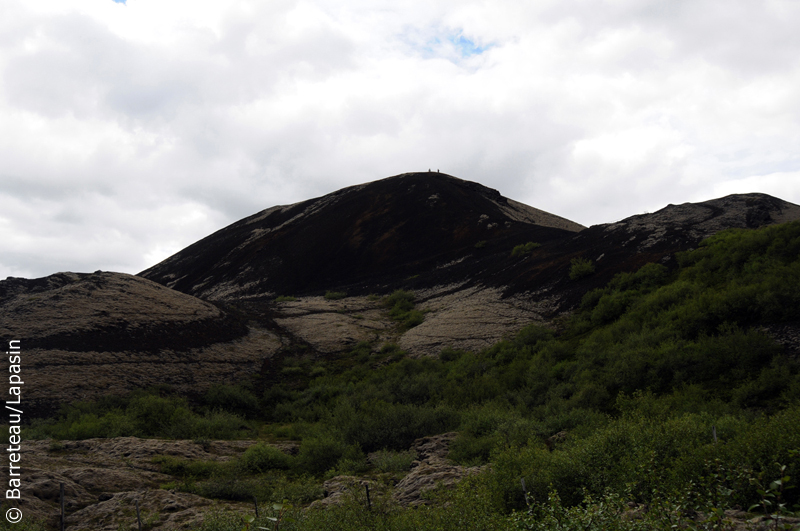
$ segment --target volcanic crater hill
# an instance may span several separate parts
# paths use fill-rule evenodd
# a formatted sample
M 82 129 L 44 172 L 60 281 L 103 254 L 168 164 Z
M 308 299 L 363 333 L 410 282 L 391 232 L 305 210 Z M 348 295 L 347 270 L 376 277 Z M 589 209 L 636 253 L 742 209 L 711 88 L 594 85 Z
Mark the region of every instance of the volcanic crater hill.
M 474 252 L 476 245 L 489 244 L 488 248 L 507 247 L 532 237 L 541 242 L 561 240 L 584 227 L 576 223 L 503 197 L 495 190 L 444 174 L 428 172 L 404 174 L 340 190 L 318 198 L 287 206 L 273 207 L 237 222 L 190 246 L 160 263 L 140 273 L 144 277 L 186 293 L 210 300 L 229 300 L 264 296 L 314 293 L 336 288 L 365 293 L 415 275 L 423 275 Z

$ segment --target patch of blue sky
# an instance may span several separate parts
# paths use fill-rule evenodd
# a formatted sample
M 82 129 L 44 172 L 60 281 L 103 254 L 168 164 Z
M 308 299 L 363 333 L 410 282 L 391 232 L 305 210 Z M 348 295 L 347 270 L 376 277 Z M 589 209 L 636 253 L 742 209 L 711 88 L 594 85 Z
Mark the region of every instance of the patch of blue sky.
M 115 3 L 121 4 L 125 4 L 126 6 L 126 1 L 128 0 L 111 0 Z
M 417 54 L 426 59 L 442 58 L 460 65 L 462 61 L 479 55 L 491 48 L 493 44 L 480 45 L 464 35 L 462 29 L 444 29 L 440 27 L 430 27 L 425 29 L 417 28 L 407 28 L 405 33 L 399 38 Z
M 460 54 L 464 58 L 476 55 L 480 55 L 491 47 L 490 45 L 484 46 L 480 46 L 476 44 L 471 40 L 463 36 L 463 34 L 453 35 L 448 37 L 449 40 Z

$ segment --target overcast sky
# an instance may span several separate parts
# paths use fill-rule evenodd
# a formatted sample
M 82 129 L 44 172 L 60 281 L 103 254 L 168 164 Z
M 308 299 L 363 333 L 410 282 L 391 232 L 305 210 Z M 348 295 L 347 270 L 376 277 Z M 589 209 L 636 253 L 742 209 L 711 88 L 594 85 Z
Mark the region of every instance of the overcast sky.
M 140 271 L 216 230 L 264 208 L 320 196 L 343 187 L 411 171 L 435 169 L 497 189 L 506 196 L 586 225 L 615 221 L 674 203 L 705 200 L 733 193 L 765 192 L 800 205 L 800 2 L 741 0 L 556 0 L 550 1 L 390 0 L 243 1 L 135 0 L 2 0 L 0 12 L 0 276 L 40 277 L 60 271 Z

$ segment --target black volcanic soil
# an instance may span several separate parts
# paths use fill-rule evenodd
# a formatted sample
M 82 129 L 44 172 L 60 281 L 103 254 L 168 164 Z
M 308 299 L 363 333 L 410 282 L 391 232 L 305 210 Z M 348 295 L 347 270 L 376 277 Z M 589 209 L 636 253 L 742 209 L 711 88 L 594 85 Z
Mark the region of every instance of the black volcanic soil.
M 140 274 L 182 292 L 211 300 L 233 300 L 263 296 L 320 294 L 327 290 L 342 290 L 351 294 L 386 293 L 396 288 L 421 289 L 449 285 L 500 287 L 506 295 L 536 293 L 560 299 L 554 309 L 556 313 L 572 308 L 587 290 L 604 284 L 618 272 L 634 270 L 649 262 L 673 263 L 673 253 L 693 248 L 706 237 L 726 228 L 751 228 L 800 218 L 800 207 L 764 194 L 740 194 L 695 204 L 671 205 L 657 212 L 588 228 L 506 198 L 501 193 L 478 184 L 437 173 L 417 173 L 401 175 L 346 189 L 315 199 L 285 207 L 274 207 L 226 227 Z M 596 274 L 578 281 L 569 280 L 569 267 L 573 258 L 589 259 L 595 264 Z M 542 245 L 526 257 L 511 257 L 513 246 L 531 241 Z
M 495 276 L 496 281 L 505 286 L 507 295 L 538 290 L 544 287 L 560 299 L 559 309 L 563 311 L 574 307 L 588 290 L 605 285 L 617 273 L 634 271 L 648 263 L 658 262 L 670 267 L 676 267 L 675 253 L 695 248 L 704 239 L 720 231 L 733 228 L 753 228 L 800 219 L 800 207 L 769 195 L 754 193 L 750 194 L 736 194 L 700 203 L 689 203 L 668 206 L 654 213 L 633 216 L 615 223 L 595 225 L 552 245 L 545 245 L 526 260 Z M 575 257 L 593 261 L 596 273 L 577 281 L 571 281 L 568 276 L 571 261 Z
M 383 285 L 393 285 L 399 279 L 422 274 L 469 254 L 483 241 L 489 249 L 506 248 L 533 238 L 539 242 L 561 240 L 584 227 L 575 223 L 504 198 L 495 190 L 440 173 L 412 173 L 344 189 L 323 197 L 284 207 L 273 207 L 214 233 L 139 275 L 186 293 L 205 298 L 226 300 L 269 294 L 304 294 L 345 287 L 361 292 Z

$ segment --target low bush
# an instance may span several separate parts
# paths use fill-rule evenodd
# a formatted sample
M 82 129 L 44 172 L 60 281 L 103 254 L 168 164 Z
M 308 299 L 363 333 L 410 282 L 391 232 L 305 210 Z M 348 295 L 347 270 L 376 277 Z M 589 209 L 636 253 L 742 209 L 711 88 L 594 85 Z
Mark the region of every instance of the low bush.
M 512 257 L 518 257 L 527 255 L 532 253 L 537 248 L 541 247 L 541 244 L 533 242 L 526 242 L 528 243 L 518 245 L 513 248 L 511 254 Z
M 337 438 L 328 437 L 324 438 L 309 438 L 302 441 L 298 455 L 296 456 L 294 465 L 295 469 L 316 476 L 320 476 L 329 470 L 335 467 L 337 463 L 344 455 L 347 449 L 347 445 Z
M 339 300 L 347 297 L 347 296 L 346 292 L 328 291 L 327 291 L 323 297 L 327 300 Z
M 201 480 L 210 478 L 212 475 L 217 474 L 222 471 L 223 464 L 215 461 L 188 460 L 166 455 L 158 455 L 153 458 L 152 462 L 158 465 L 161 472 L 173 476 L 185 479 Z
M 392 473 L 405 472 L 409 470 L 412 464 L 417 458 L 417 454 L 414 450 L 398 451 L 382 450 L 370 454 L 369 459 L 370 463 L 380 472 L 387 473 Z
M 263 443 L 260 443 L 250 447 L 236 460 L 236 464 L 243 472 L 248 473 L 255 474 L 272 470 L 284 470 L 289 468 L 290 464 L 290 457 L 277 448 Z
M 571 260 L 571 264 L 569 274 L 569 278 L 574 281 L 583 278 L 592 274 L 595 272 L 595 266 L 590 260 L 582 258 L 576 258 Z
M 424 320 L 424 313 L 415 309 L 415 295 L 411 292 L 400 290 L 396 290 L 384 299 L 383 305 L 389 309 L 389 317 L 394 320 L 400 323 L 402 330 L 407 330 L 421 324 Z
M 203 403 L 211 410 L 221 410 L 236 414 L 245 417 L 252 417 L 259 413 L 259 406 L 258 399 L 251 389 L 241 384 L 234 385 L 220 384 L 213 384 L 203 397 Z
M 726 502 L 730 505 L 748 506 L 759 501 L 755 487 L 750 485 L 749 478 L 763 474 L 773 476 L 781 474 L 776 463 L 787 465 L 785 475 L 796 477 L 799 465 L 793 451 L 800 448 L 800 432 L 795 428 L 800 419 L 800 407 L 796 407 L 753 423 L 741 417 L 712 417 L 708 415 L 686 414 L 659 420 L 636 413 L 616 420 L 584 437 L 572 437 L 551 452 L 541 443 L 499 449 L 493 456 L 493 475 L 499 502 L 509 508 L 522 509 L 525 505 L 525 495 L 518 478 L 525 478 L 528 498 L 544 504 L 550 491 L 555 490 L 563 503 L 568 506 L 579 505 L 587 494 L 596 498 L 610 492 L 643 503 L 650 503 L 656 493 L 686 495 L 686 486 L 695 485 L 694 495 L 702 503 L 710 501 L 708 488 L 700 488 L 711 480 L 718 481 L 723 470 L 728 488 L 734 488 Z M 789 490 L 785 498 L 789 505 L 797 502 L 797 494 Z
M 48 438 L 74 440 L 128 436 L 147 437 L 162 437 L 180 439 L 228 439 L 242 437 L 250 431 L 242 417 L 225 411 L 207 411 L 203 414 L 194 413 L 184 399 L 173 397 L 163 397 L 147 393 L 135 393 L 126 399 L 127 405 L 122 409 L 107 410 L 102 403 L 93 404 L 77 403 L 64 409 L 58 419 L 34 424 L 26 432 L 26 438 Z
M 366 452 L 373 452 L 381 449 L 402 450 L 408 449 L 415 439 L 456 429 L 460 421 L 458 414 L 450 408 L 391 403 L 380 400 L 373 400 L 368 402 L 353 403 L 349 401 L 342 401 L 334 408 L 328 423 L 332 432 L 337 434 L 345 443 L 359 446 Z

